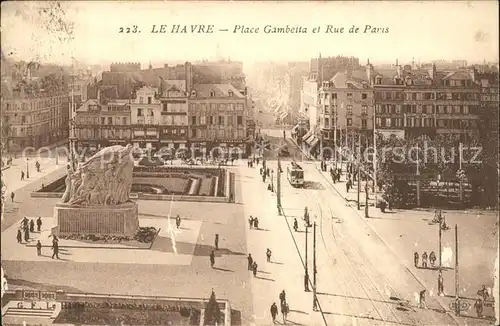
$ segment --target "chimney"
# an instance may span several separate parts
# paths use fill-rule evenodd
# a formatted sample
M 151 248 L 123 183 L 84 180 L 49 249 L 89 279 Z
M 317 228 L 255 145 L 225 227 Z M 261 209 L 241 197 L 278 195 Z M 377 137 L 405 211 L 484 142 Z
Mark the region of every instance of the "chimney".
M 372 65 L 370 63 L 368 58 L 366 68 L 366 73 L 368 81 L 368 82 L 370 86 L 374 84 L 374 69 Z

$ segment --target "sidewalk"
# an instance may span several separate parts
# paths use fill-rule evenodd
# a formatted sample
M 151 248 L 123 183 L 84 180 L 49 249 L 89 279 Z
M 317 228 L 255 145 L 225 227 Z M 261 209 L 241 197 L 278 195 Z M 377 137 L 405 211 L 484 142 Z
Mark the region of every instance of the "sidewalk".
M 447 269 L 443 272 L 445 293 L 454 295 L 455 283 L 454 262 L 455 240 L 453 227 L 457 224 L 459 229 L 460 272 L 459 276 L 460 288 L 460 296 L 466 297 L 468 302 L 472 305 L 477 292 L 484 283 L 488 289 L 493 287 L 494 266 L 498 241 L 493 232 L 498 216 L 493 212 L 485 212 L 481 215 L 477 212 L 469 213 L 458 211 L 446 211 L 445 215 L 447 224 L 453 229 L 442 232 L 442 259 L 443 265 Z M 370 205 L 368 219 L 364 219 L 364 207 L 360 211 L 356 211 L 356 189 L 346 193 L 345 182 L 332 184 L 328 172 L 322 172 L 318 170 L 329 184 L 344 198 L 345 197 L 358 214 L 382 240 L 417 279 L 432 293 L 437 293 L 437 281 L 438 271 L 430 268 L 426 269 L 414 266 L 413 257 L 413 252 L 418 251 L 420 256 L 425 250 L 429 255 L 432 250 L 439 256 L 438 233 L 437 225 L 430 223 L 434 216 L 434 211 L 397 210 L 382 212 Z M 448 309 L 451 298 L 437 297 L 442 305 Z M 485 307 L 483 314 L 487 316 L 494 316 L 493 308 Z M 475 317 L 475 309 L 469 309 L 467 315 Z M 361 202 L 364 203 L 364 194 L 362 193 Z M 481 251 L 481 255 L 476 254 Z
M 236 177 L 242 186 L 242 195 L 246 221 L 251 215 L 259 218 L 259 229 L 250 229 L 247 225 L 247 243 L 248 251 L 252 256 L 259 266 L 257 276 L 251 280 L 254 310 L 254 325 L 272 325 L 272 320 L 270 314 L 270 306 L 275 301 L 280 311 L 279 293 L 284 289 L 286 293 L 286 299 L 291 309 L 287 319 L 289 324 L 314 325 L 324 325 L 320 312 L 312 312 L 312 292 L 306 293 L 303 288 L 303 268 L 302 261 L 299 257 L 294 241 L 284 217 L 278 215 L 275 195 L 267 190 L 267 182 L 263 183 L 259 173 L 259 167 L 250 168 L 241 166 Z M 268 247 L 272 252 L 272 263 L 266 262 L 266 251 Z M 277 320 L 282 322 L 282 317 L 280 313 Z

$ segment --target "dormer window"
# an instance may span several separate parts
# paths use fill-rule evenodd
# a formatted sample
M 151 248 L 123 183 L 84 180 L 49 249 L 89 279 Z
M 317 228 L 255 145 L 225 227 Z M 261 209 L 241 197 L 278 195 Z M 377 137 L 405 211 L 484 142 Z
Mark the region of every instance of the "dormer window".
M 407 85 L 411 85 L 412 83 L 412 81 L 410 77 L 406 77 L 406 83 Z
M 214 91 L 210 91 L 210 97 L 215 97 L 215 92 Z
M 376 79 L 376 84 L 380 84 L 378 85 L 382 84 L 382 78 L 379 76 L 377 76 Z
M 234 94 L 233 91 L 229 90 L 228 92 L 228 96 L 231 97 L 233 97 Z
M 191 91 L 191 96 L 194 97 L 196 97 L 196 91 L 194 90 Z

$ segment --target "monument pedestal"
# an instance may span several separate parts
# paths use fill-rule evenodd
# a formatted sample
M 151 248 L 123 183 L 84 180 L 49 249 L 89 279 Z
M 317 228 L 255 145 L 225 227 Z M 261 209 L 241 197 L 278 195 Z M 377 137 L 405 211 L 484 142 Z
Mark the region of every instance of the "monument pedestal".
M 138 210 L 138 205 L 133 202 L 128 202 L 123 204 L 117 205 L 89 207 L 73 207 L 67 204 L 57 204 L 54 209 L 54 214 L 56 225 L 52 230 L 52 234 L 58 236 L 66 236 L 75 234 L 121 236 L 133 237 L 139 229 Z

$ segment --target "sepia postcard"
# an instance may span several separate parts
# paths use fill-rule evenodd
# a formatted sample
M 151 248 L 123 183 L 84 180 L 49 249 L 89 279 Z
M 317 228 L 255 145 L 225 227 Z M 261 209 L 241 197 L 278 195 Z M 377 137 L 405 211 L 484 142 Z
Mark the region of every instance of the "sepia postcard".
M 436 326 L 500 326 L 499 251 L 499 2 L 487 1 L 281 1 L 6 1 L 1 3 L 1 93 L 0 119 L 1 161 L 1 325 L 246 325 L 369 326 L 373 325 Z

